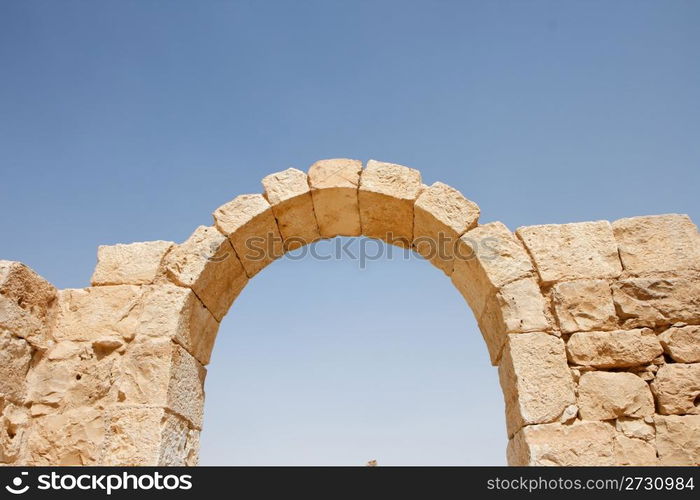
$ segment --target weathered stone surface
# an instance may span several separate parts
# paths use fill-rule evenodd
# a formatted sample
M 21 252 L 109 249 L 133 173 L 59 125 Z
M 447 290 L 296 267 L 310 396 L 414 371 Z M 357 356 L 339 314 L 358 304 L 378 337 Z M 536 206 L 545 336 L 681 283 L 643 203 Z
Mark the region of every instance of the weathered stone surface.
M 674 326 L 664 331 L 659 337 L 659 339 L 665 351 L 674 361 L 682 363 L 693 363 L 700 362 L 700 326 L 694 325 L 692 326 Z
M 0 398 L 0 464 L 13 464 L 17 461 L 20 465 L 27 460 L 23 455 L 26 442 L 26 436 L 29 430 L 30 420 L 28 410 L 24 407 Z
M 400 165 L 370 160 L 361 174 L 359 192 L 359 204 L 362 232 L 366 237 L 377 238 L 402 247 L 410 247 L 413 240 L 414 203 L 423 188 L 420 173 L 416 170 Z
M 480 212 L 479 208 L 475 203 L 465 198 L 458 190 L 439 182 L 437 182 L 422 191 L 415 202 L 414 211 L 413 246 L 417 252 L 449 276 L 452 274 L 455 248 L 461 236 L 468 230 L 474 228 L 477 224 Z
M 696 227 L 687 215 L 669 214 L 663 215 L 636 217 L 617 220 L 612 225 L 614 233 L 618 243 L 620 255 L 625 271 L 632 274 L 695 269 L 700 269 L 700 236 Z
M 654 401 L 648 385 L 640 378 L 633 374 L 624 372 L 596 372 L 583 373 L 579 381 L 578 392 L 579 396 L 578 401 L 581 418 L 585 420 L 608 420 L 623 416 L 636 417 L 643 417 L 653 415 L 654 411 Z
M 23 402 L 26 391 L 26 378 L 32 357 L 32 349 L 28 342 L 20 338 L 12 336 L 9 332 L 0 330 L 0 399 L 4 399 L 19 403 Z
M 558 283 L 552 287 L 552 300 L 558 323 L 563 333 L 571 333 L 579 331 L 604 330 L 617 329 L 618 321 L 616 314 L 609 283 L 605 280 L 578 280 Z
M 281 236 L 270 205 L 263 195 L 257 194 L 247 194 L 238 196 L 231 201 L 220 207 L 213 214 L 216 227 L 224 234 L 228 236 L 234 249 L 247 273 L 248 277 L 252 277 L 270 263 L 284 254 Z
M 496 364 L 499 358 L 508 333 L 520 333 L 548 331 L 551 327 L 551 323 L 546 312 L 546 302 L 533 278 L 527 278 L 506 284 L 497 292 L 488 299 L 482 314 L 478 319 L 479 326 L 488 348 L 492 363 Z
M 653 425 L 640 418 L 619 417 L 616 421 L 616 430 L 629 438 L 641 439 L 647 441 L 652 441 L 655 437 L 655 429 Z
M 153 283 L 157 275 L 161 263 L 166 253 L 173 247 L 174 243 L 165 241 L 151 241 L 98 247 L 98 261 L 91 280 L 92 286 L 130 284 L 137 285 Z
M 313 203 L 306 173 L 293 168 L 292 168 L 266 176 L 262 181 L 265 192 L 265 196 L 271 205 L 284 243 L 284 250 L 292 250 L 314 242 L 321 238 L 314 212 Z
M 309 168 L 308 177 L 316 217 L 321 238 L 331 238 L 337 236 L 358 236 L 362 234 L 359 211 L 358 192 L 362 167 L 362 161 L 348 159 L 329 159 L 316 162 Z
M 618 433 L 615 438 L 614 447 L 614 465 L 637 466 L 654 466 L 659 465 L 655 446 L 649 442 L 639 439 L 628 437 L 622 434 Z
M 200 226 L 184 243 L 175 247 L 167 254 L 163 264 L 165 273 L 171 281 L 178 285 L 191 288 L 218 321 L 222 319 L 235 299 L 247 283 L 247 275 L 229 240 L 214 227 Z
M 693 322 L 700 318 L 700 273 L 684 273 L 675 275 L 623 279 L 612 285 L 613 297 L 619 317 L 623 320 L 625 327 L 670 325 L 679 322 Z
M 34 346 L 41 348 L 45 347 L 48 341 L 50 325 L 52 321 L 52 307 L 56 297 L 56 288 L 23 264 L 12 261 L 0 260 L 0 331 L 8 331 L 14 335 L 25 339 Z
M 604 332 L 579 332 L 572 334 L 567 343 L 567 354 L 569 359 L 573 364 L 603 368 L 617 368 L 628 367 L 650 363 L 658 356 L 662 354 L 663 350 L 653 330 L 646 329 L 623 330 Z
M 575 279 L 612 278 L 618 277 L 622 271 L 617 246 L 610 223 L 605 221 L 564 224 L 541 225 L 518 228 L 516 232 L 523 242 L 532 256 L 543 284 L 551 284 L 556 282 Z
M 700 415 L 676 416 L 669 416 L 655 415 L 654 420 L 656 427 L 656 444 L 660 465 L 669 466 L 695 466 L 700 465 Z
M 512 466 L 523 466 L 527 465 L 536 466 L 600 466 L 613 465 L 615 460 L 614 439 L 616 433 L 610 424 L 603 422 L 579 422 L 569 425 L 557 423 L 535 425 L 523 427 L 509 442 L 507 450 L 508 464 Z
M 525 333 L 509 335 L 499 367 L 499 377 L 506 405 L 506 421 L 509 437 L 525 425 L 553 422 L 559 418 L 567 407 L 576 402 L 572 377 L 567 364 L 563 340 L 545 333 Z
M 654 380 L 650 385 L 656 399 L 659 414 L 700 414 L 700 363 L 689 364 L 676 363 L 672 364 L 666 364 L 659 368 Z

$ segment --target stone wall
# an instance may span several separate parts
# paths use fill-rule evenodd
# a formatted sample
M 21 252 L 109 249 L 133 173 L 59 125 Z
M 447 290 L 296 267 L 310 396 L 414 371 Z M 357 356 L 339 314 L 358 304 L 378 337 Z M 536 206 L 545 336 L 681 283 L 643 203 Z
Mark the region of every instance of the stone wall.
M 202 420 L 205 374 L 220 322 L 249 279 L 287 251 L 326 237 L 364 235 L 416 250 L 453 281 L 476 317 L 493 365 L 497 366 L 506 406 L 507 456 L 511 465 L 699 465 L 700 456 L 700 235 L 688 216 L 670 215 L 520 228 L 514 233 L 498 222 L 479 225 L 479 207 L 446 184 L 423 185 L 419 171 L 395 164 L 338 159 L 317 162 L 305 173 L 292 168 L 263 178 L 264 193 L 240 195 L 214 212 L 214 225 L 198 227 L 183 244 L 160 241 L 100 247 L 91 288 L 58 290 L 20 263 L 0 260 L 0 463 L 15 465 L 196 465 Z

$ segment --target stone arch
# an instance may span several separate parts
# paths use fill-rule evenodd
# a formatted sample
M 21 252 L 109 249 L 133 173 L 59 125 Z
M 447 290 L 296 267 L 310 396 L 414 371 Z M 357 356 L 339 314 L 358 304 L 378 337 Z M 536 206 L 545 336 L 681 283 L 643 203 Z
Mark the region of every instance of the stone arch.
M 0 464 L 196 465 L 202 419 L 205 373 L 219 323 L 248 281 L 282 253 L 325 237 L 365 235 L 418 251 L 449 277 L 476 316 L 493 365 L 497 365 L 506 406 L 509 463 L 513 465 L 553 465 L 700 464 L 700 236 L 688 216 L 669 215 L 519 228 L 514 234 L 502 222 L 479 224 L 479 207 L 446 184 L 423 185 L 419 171 L 391 163 L 339 159 L 318 161 L 305 173 L 292 168 L 263 178 L 264 194 L 241 195 L 214 211 L 214 226 L 201 226 L 182 244 L 160 241 L 100 247 L 90 288 L 58 290 L 20 263 L 0 261 Z

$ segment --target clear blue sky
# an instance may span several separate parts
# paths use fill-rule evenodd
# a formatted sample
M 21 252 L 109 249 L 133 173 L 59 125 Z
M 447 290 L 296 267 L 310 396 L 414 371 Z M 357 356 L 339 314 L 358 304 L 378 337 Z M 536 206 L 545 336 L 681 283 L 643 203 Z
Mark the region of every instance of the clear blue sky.
M 182 242 L 198 224 L 211 224 L 210 212 L 239 193 L 258 192 L 263 175 L 292 166 L 305 169 L 316 159 L 331 157 L 372 158 L 406 164 L 422 171 L 427 184 L 439 180 L 454 186 L 482 206 L 482 221 L 501 220 L 510 227 L 675 212 L 700 220 L 700 1 L 293 1 L 5 1 L 0 3 L 0 258 L 23 261 L 61 288 L 88 286 L 98 244 L 164 239 Z M 201 456 L 203 464 L 359 464 L 374 457 L 382 464 L 502 464 L 505 444 L 502 395 L 471 313 L 449 281 L 424 261 L 395 259 L 373 262 L 361 272 L 354 261 L 277 261 L 252 281 L 223 323 L 208 374 L 206 413 Z

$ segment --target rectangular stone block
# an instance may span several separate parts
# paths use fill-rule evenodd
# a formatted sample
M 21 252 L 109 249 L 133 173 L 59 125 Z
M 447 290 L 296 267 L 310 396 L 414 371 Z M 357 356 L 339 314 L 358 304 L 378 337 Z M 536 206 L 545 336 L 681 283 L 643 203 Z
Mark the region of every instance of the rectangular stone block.
M 228 203 L 218 208 L 213 215 L 216 226 L 223 234 L 227 235 L 249 278 L 253 276 L 276 259 L 284 254 L 281 236 L 269 202 L 261 194 L 248 194 L 238 196 Z
M 546 423 L 556 421 L 568 406 L 576 402 L 572 376 L 567 364 L 563 340 L 545 333 L 524 333 L 509 335 L 499 367 L 499 380 L 503 390 L 506 408 L 506 422 L 509 437 L 514 435 L 523 425 Z
M 614 233 L 618 243 L 620 255 L 625 271 L 631 274 L 651 273 L 669 271 L 700 270 L 700 236 L 696 227 L 687 215 L 668 214 L 663 215 L 636 217 L 617 220 L 612 225 Z
M 595 371 L 585 373 L 581 376 L 578 386 L 578 398 L 579 414 L 583 420 L 609 420 L 625 416 L 639 418 L 654 415 L 654 401 L 650 389 L 646 382 L 636 375 L 626 372 L 609 372 Z
M 663 350 L 653 330 L 645 328 L 626 331 L 622 330 L 603 332 L 579 332 L 572 334 L 566 344 L 568 359 L 575 364 L 585 366 L 591 366 L 599 368 L 622 368 L 636 366 L 651 363 L 654 359 L 662 354 Z
M 548 285 L 560 281 L 580 279 L 615 278 L 623 272 L 617 246 L 610 223 L 606 221 L 596 221 L 565 224 L 540 225 L 518 228 L 516 233 L 523 242 L 532 257 L 543 284 Z
M 338 236 L 358 236 L 362 234 L 359 212 L 358 192 L 362 167 L 362 161 L 348 159 L 329 159 L 316 162 L 309 168 L 308 177 L 316 217 L 321 238 L 332 238 Z
M 667 415 L 672 414 L 700 414 L 700 363 L 686 364 L 682 363 L 664 364 L 660 367 L 651 385 L 652 392 L 656 398 L 658 413 Z
M 654 420 L 656 428 L 656 445 L 661 466 L 700 466 L 700 415 L 678 416 L 669 416 L 655 415 Z
M 91 280 L 92 286 L 130 284 L 134 285 L 149 284 L 154 282 L 164 256 L 172 247 L 175 243 L 164 241 L 151 241 L 98 247 L 98 261 Z
M 659 339 L 667 355 L 671 357 L 674 361 L 681 363 L 693 363 L 700 362 L 700 326 L 696 325 L 690 326 L 674 326 L 664 331 L 659 337 Z
M 284 241 L 284 249 L 289 251 L 314 242 L 321 238 L 314 210 L 307 174 L 294 168 L 285 170 L 266 176 L 262 181 L 266 197 L 272 207 L 273 212 L 278 224 L 279 230 Z
M 359 204 L 362 232 L 366 237 L 376 238 L 401 247 L 410 248 L 413 238 L 414 204 L 423 188 L 420 173 L 416 170 L 400 165 L 370 160 L 361 174 L 359 192 Z
M 559 326 L 563 333 L 571 333 L 579 331 L 604 330 L 618 329 L 618 322 L 612 297 L 612 293 L 609 283 L 605 280 L 579 280 L 557 283 L 552 288 L 552 301 Z

